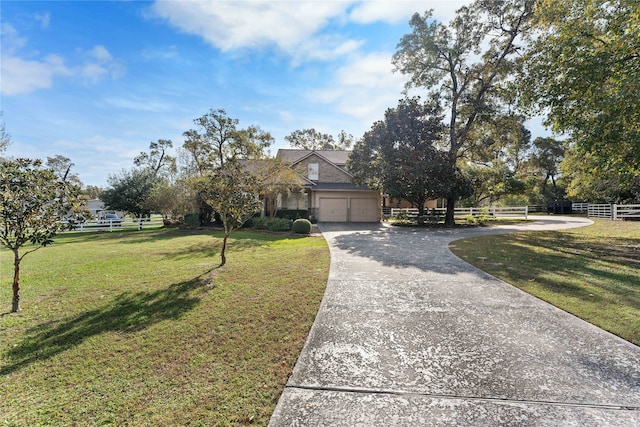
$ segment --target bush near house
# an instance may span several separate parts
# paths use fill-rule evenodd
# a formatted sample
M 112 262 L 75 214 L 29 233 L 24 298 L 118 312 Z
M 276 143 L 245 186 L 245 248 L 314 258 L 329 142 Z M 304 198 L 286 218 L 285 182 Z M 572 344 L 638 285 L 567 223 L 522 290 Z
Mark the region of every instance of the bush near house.
M 312 226 L 310 221 L 306 219 L 298 219 L 293 222 L 292 229 L 295 233 L 302 234 L 309 234 L 311 231 L 311 226 Z

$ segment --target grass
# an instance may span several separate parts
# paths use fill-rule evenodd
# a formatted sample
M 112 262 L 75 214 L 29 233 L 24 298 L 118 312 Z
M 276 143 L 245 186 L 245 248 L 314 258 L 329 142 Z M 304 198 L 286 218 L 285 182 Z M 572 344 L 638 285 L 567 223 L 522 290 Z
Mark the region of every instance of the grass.
M 588 227 L 552 232 L 536 232 L 484 237 L 460 240 L 452 244 L 451 249 L 457 255 L 475 266 L 519 288 L 612 333 L 640 346 L 640 223 L 604 220 L 596 220 L 595 224 Z
M 0 424 L 9 426 L 89 425 L 169 426 L 266 425 L 307 336 L 323 294 L 329 267 L 329 252 L 323 238 L 239 231 L 230 236 L 227 265 L 218 269 L 221 235 L 211 231 L 159 230 L 132 232 L 69 234 L 57 237 L 55 244 L 27 256 L 22 265 L 22 313 L 10 314 L 12 268 L 10 251 L 0 252 Z

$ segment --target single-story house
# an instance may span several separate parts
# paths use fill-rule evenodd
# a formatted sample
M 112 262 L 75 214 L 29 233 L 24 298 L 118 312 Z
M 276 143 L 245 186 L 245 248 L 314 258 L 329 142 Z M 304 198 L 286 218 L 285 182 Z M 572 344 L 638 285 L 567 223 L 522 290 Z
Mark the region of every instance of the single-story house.
M 280 209 L 303 209 L 309 211 L 309 215 L 314 217 L 320 222 L 379 222 L 381 218 L 381 195 L 377 190 L 373 190 L 365 185 L 355 185 L 353 176 L 346 170 L 346 162 L 350 152 L 345 150 L 320 150 L 280 149 L 276 156 L 281 161 L 287 164 L 303 178 L 302 191 L 298 192 L 288 192 L 279 196 L 277 202 Z

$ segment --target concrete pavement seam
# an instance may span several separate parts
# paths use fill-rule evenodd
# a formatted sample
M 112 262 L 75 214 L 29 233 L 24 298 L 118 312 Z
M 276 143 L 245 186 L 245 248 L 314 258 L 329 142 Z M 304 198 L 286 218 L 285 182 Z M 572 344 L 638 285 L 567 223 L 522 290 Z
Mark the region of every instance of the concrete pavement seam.
M 344 393 L 382 395 L 416 397 L 427 397 L 437 399 L 465 400 L 491 402 L 500 402 L 524 404 L 549 405 L 553 406 L 616 410 L 617 411 L 640 411 L 640 406 L 636 406 L 605 404 L 551 401 L 537 400 L 524 400 L 509 398 L 468 396 L 464 395 L 452 395 L 411 392 L 388 390 L 381 390 L 361 388 L 328 387 L 314 386 L 306 386 L 302 385 L 288 384 L 284 389 L 297 389 L 311 391 L 322 391 Z

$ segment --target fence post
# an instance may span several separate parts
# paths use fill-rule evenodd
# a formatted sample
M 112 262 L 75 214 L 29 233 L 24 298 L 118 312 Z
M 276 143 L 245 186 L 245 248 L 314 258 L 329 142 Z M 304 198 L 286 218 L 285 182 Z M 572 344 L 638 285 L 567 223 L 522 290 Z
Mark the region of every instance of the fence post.
M 617 204 L 613 204 L 612 207 L 612 220 L 615 221 L 617 220 L 617 212 L 618 206 Z
M 528 220 L 528 205 L 524 207 L 524 212 L 525 220 Z

